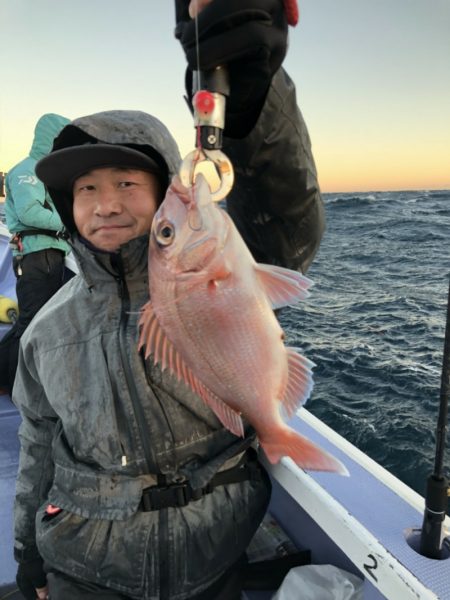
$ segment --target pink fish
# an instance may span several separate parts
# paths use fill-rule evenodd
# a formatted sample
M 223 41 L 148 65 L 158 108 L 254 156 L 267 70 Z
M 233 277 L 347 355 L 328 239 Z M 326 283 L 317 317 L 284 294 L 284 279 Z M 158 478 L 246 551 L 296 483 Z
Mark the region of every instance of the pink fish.
M 313 364 L 294 349 L 284 346 L 284 334 L 272 310 L 306 298 L 311 281 L 298 272 L 275 266 L 256 263 L 229 216 L 211 199 L 209 186 L 200 174 L 192 188 L 185 188 L 178 179 L 174 179 L 153 221 L 150 237 L 149 262 L 150 301 L 143 307 L 140 323 L 141 329 L 139 344 L 163 370 L 168 369 L 201 397 L 228 429 L 237 436 L 244 436 L 243 417 L 255 428 L 260 443 L 270 463 L 276 463 L 286 454 L 301 467 L 307 469 L 347 472 L 339 461 L 288 426 L 282 416 L 291 417 L 310 395 L 313 385 L 311 368 Z

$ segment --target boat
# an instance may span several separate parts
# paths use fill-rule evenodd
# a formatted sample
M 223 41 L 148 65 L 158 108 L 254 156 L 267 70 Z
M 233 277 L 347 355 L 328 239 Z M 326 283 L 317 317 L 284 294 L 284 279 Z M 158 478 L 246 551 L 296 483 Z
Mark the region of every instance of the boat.
M 348 477 L 330 473 L 306 472 L 295 465 L 291 459 L 285 457 L 276 465 L 265 464 L 273 483 L 273 491 L 267 517 L 276 524 L 291 542 L 294 549 L 305 561 L 319 566 L 330 565 L 358 577 L 361 583 L 361 594 L 357 597 L 366 600 L 450 600 L 450 518 L 446 516 L 443 523 L 439 558 L 428 558 L 419 552 L 426 500 L 304 408 L 301 408 L 291 421 L 290 425 L 335 456 L 345 465 L 349 473 Z M 13 558 L 12 510 L 19 451 L 17 432 L 20 422 L 20 415 L 8 396 L 2 395 L 0 399 L 0 530 L 0 600 L 21 598 L 15 584 L 16 565 Z M 14 296 L 14 277 L 8 245 L 8 231 L 0 225 L 0 294 Z M 269 600 L 277 589 L 264 588 L 265 580 L 274 581 L 263 574 L 259 582 L 248 584 L 243 596 L 247 600 Z M 267 576 L 277 560 L 263 562 Z M 292 600 L 302 599 L 304 592 L 300 586 Z M 0 326 L 0 337 L 8 326 L 4 324 Z

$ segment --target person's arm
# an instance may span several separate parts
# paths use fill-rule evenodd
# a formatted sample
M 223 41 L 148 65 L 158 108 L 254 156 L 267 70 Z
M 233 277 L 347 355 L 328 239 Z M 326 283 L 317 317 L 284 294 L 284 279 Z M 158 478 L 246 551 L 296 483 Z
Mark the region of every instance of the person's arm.
M 295 86 L 281 67 L 286 52 L 288 29 L 284 3 L 280 0 L 204 0 L 197 5 L 187 0 L 176 0 L 177 35 L 183 47 L 188 64 L 187 79 L 187 93 L 192 96 L 191 73 L 194 69 L 209 70 L 221 65 L 226 65 L 230 82 L 230 93 L 227 97 L 223 149 L 231 160 L 235 170 L 236 180 L 228 199 L 228 210 L 257 261 L 276 264 L 306 272 L 318 249 L 325 225 L 324 211 L 307 129 L 296 102 Z M 197 24 L 191 20 L 195 6 L 199 9 Z
M 22 224 L 31 228 L 36 228 L 47 229 L 58 231 L 63 228 L 62 222 L 56 210 L 47 196 L 44 184 L 38 179 L 30 165 L 30 168 L 14 169 L 8 176 L 8 185 L 16 214 Z
M 318 249 L 325 225 L 325 215 L 307 128 L 297 104 L 295 86 L 284 70 L 280 69 L 273 78 L 263 109 L 251 133 L 244 139 L 224 138 L 224 151 L 232 161 L 235 171 L 235 184 L 228 198 L 228 210 L 255 258 L 259 262 L 271 263 L 306 272 Z
M 35 596 L 46 598 L 46 577 L 42 567 L 42 561 L 36 545 L 35 518 L 39 507 L 44 503 L 53 480 L 54 468 L 52 457 L 52 441 L 57 420 L 57 416 L 51 408 L 34 370 L 32 347 L 25 347 L 25 351 L 21 349 L 13 393 L 13 400 L 18 407 L 22 417 L 19 434 L 21 445 L 14 511 L 14 535 L 15 539 L 14 556 L 19 564 L 17 578 L 19 588 L 27 599 Z

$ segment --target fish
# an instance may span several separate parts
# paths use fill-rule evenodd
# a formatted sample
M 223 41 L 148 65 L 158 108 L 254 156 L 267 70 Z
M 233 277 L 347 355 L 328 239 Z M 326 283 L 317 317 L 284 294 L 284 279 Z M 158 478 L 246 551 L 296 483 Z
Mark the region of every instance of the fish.
M 228 213 L 212 200 L 209 186 L 203 175 L 198 175 L 192 187 L 185 187 L 177 176 L 173 178 L 165 197 L 153 219 L 149 243 L 149 301 L 141 308 L 138 349 L 143 349 L 146 360 L 151 356 L 154 363 L 181 380 L 207 404 L 226 428 L 238 437 L 244 437 L 244 420 L 255 428 L 259 443 L 270 463 L 274 464 L 287 455 L 302 469 L 347 473 L 340 461 L 289 426 L 286 422 L 309 397 L 313 387 L 312 369 L 314 364 L 295 348 L 286 346 L 284 333 L 276 317 L 274 310 L 307 298 L 312 281 L 301 273 L 282 267 L 256 262 Z

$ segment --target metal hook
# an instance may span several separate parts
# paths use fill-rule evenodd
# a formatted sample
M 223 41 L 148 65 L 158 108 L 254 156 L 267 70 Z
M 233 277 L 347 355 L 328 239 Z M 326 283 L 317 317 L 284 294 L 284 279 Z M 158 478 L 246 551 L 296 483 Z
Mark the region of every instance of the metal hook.
M 188 154 L 183 160 L 180 167 L 179 172 L 180 179 L 184 186 L 188 187 L 192 186 L 195 180 L 196 172 L 200 164 L 207 162 L 212 162 L 220 181 L 220 187 L 216 190 L 211 192 L 211 197 L 212 201 L 217 202 L 225 198 L 230 191 L 234 183 L 234 171 L 230 160 L 221 150 L 215 149 L 211 150 L 197 148 Z M 207 179 L 209 178 L 203 173 Z

